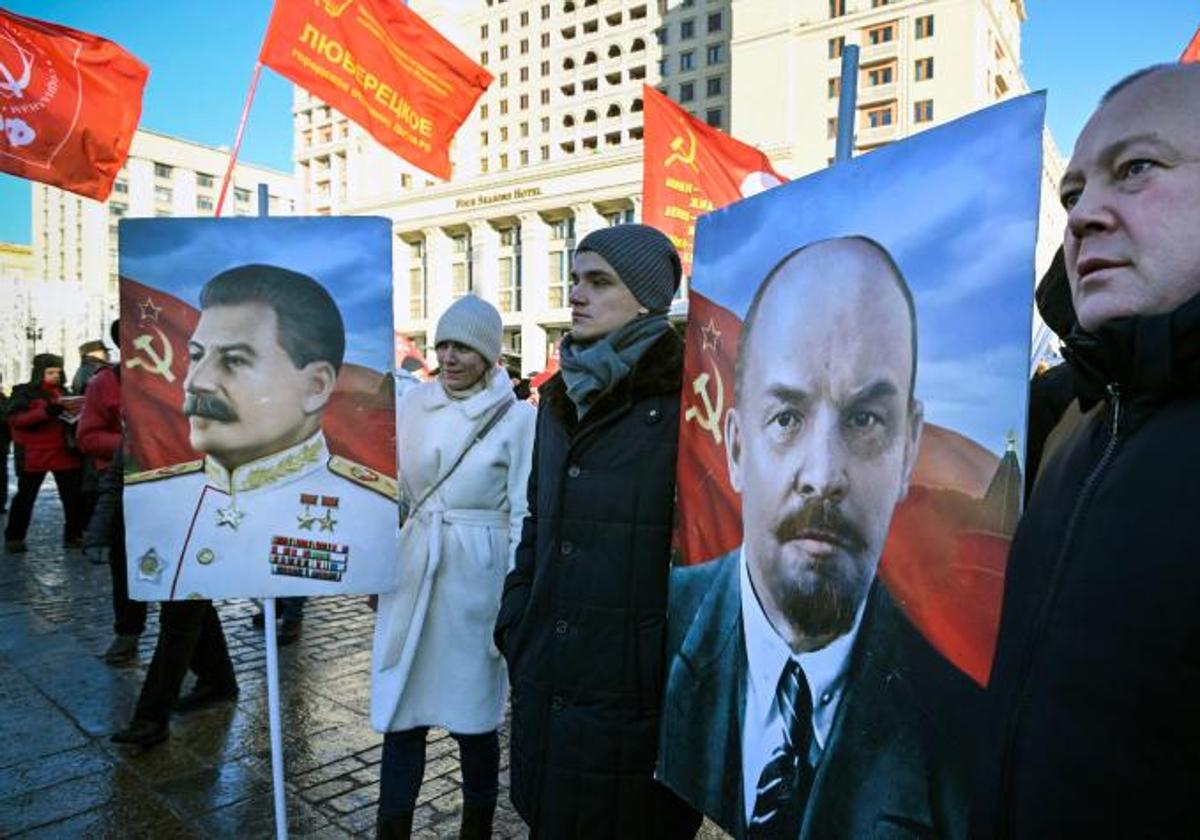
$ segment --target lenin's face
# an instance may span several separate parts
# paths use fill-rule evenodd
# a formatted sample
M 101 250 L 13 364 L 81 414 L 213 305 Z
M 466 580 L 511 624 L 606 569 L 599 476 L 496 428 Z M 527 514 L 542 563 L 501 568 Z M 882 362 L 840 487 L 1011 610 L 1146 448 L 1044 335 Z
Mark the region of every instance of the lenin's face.
M 921 430 L 921 404 L 910 405 L 909 392 L 913 366 L 908 308 L 886 262 L 871 246 L 851 240 L 835 240 L 806 248 L 783 266 L 762 300 L 746 347 L 740 401 L 727 417 L 726 443 L 732 483 L 742 496 L 745 557 L 755 593 L 777 632 L 796 650 L 815 650 L 848 630 L 874 576 L 895 506 L 905 496 Z
M 1061 186 L 1061 198 L 1069 214 L 1064 237 L 1064 251 L 1075 309 L 1081 326 L 1091 332 L 1114 317 L 1168 313 L 1200 292 L 1200 68 L 1190 65 L 1153 73 L 1130 84 L 1106 102 L 1088 122 L 1078 141 Z
M 298 369 L 278 341 L 277 315 L 267 304 L 218 305 L 204 310 L 189 343 L 189 369 L 184 383 L 185 393 L 184 413 L 189 417 L 191 445 L 198 451 L 209 455 L 229 469 L 282 450 L 307 438 L 320 427 L 320 414 L 333 391 L 336 375 L 329 362 L 314 362 Z

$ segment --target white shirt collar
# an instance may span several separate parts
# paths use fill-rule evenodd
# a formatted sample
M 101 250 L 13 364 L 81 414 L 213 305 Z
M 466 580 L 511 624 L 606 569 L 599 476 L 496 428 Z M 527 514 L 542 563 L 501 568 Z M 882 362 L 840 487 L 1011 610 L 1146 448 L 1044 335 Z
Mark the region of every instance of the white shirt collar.
M 305 475 L 322 466 L 329 460 L 329 453 L 323 433 L 320 429 L 308 438 L 282 451 L 268 455 L 237 467 L 231 473 L 209 456 L 205 458 L 205 472 L 209 482 L 215 487 L 228 493 L 237 492 L 247 492 L 277 485 L 300 476 Z

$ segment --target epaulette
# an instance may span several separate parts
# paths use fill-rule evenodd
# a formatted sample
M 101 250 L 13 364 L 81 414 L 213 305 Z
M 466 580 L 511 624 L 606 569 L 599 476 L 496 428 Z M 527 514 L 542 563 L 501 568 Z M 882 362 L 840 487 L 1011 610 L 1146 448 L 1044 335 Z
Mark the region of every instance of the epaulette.
M 358 485 L 375 492 L 393 501 L 398 499 L 397 481 L 396 480 L 368 467 L 349 460 L 341 456 L 334 455 L 330 459 L 328 465 L 330 470 L 334 473 L 353 482 Z
M 191 461 L 140 472 L 125 474 L 124 479 L 124 485 L 126 486 L 188 474 L 202 470 L 204 465 L 204 459 Z

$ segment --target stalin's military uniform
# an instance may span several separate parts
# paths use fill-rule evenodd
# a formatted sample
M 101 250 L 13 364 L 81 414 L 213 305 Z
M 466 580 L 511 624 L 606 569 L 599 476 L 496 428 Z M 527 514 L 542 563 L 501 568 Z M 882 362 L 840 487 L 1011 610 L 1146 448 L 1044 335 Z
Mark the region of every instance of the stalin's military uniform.
M 130 597 L 140 600 L 176 600 L 189 598 L 274 597 L 383 592 L 395 587 L 398 514 L 395 480 L 367 467 L 329 453 L 323 434 L 319 433 L 283 451 L 240 466 L 231 473 L 210 458 L 125 476 L 126 543 L 130 569 Z

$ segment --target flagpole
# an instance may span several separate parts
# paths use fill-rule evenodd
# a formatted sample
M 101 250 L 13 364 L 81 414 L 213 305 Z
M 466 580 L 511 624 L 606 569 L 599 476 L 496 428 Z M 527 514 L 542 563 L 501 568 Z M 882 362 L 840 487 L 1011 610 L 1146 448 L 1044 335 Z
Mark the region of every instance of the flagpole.
M 235 164 L 236 163 L 248 118 L 263 66 L 261 61 L 256 61 L 249 89 L 244 104 L 228 164 L 223 178 L 214 216 L 220 217 Z
M 859 56 L 859 47 L 855 45 L 844 45 L 841 57 L 841 69 L 839 93 L 838 121 L 835 159 L 835 163 L 839 164 L 847 162 L 851 159 L 853 151 Z

